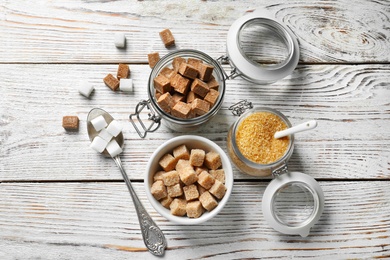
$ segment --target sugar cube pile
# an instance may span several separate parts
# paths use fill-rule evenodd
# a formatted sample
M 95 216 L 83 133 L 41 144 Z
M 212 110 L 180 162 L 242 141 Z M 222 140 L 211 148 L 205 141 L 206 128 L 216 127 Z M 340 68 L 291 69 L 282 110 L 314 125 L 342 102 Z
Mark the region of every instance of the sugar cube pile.
M 95 129 L 95 130 L 99 132 L 97 136 L 93 140 L 90 145 L 91 148 L 100 153 L 102 153 L 105 149 L 109 153 L 112 158 L 118 155 L 122 152 L 122 148 L 119 145 L 114 138 L 120 134 L 122 130 L 122 126 L 118 121 L 114 120 L 109 124 L 107 122 L 104 117 L 101 115 L 91 120 L 91 123 Z

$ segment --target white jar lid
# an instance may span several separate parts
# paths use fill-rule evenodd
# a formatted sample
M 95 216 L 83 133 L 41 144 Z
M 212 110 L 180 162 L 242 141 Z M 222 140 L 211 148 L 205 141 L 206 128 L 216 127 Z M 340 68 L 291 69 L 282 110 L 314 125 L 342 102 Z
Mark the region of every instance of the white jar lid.
M 268 224 L 276 230 L 282 233 L 287 234 L 301 235 L 303 237 L 308 236 L 310 230 L 318 221 L 324 209 L 324 195 L 320 186 L 316 180 L 310 176 L 299 172 L 288 172 L 277 176 L 271 182 L 266 189 L 263 196 L 262 207 L 263 214 Z
M 283 78 L 288 75 L 294 70 L 298 63 L 299 57 L 299 49 L 298 42 L 291 30 L 276 19 L 274 14 L 267 10 L 263 9 L 256 9 L 256 10 L 240 18 L 233 23 L 229 30 L 227 38 L 227 56 L 232 66 L 237 70 L 239 75 L 249 81 L 259 84 L 266 84 L 271 83 Z M 283 43 L 286 53 L 281 61 L 272 65 L 262 64 L 252 58 L 257 53 L 248 53 L 251 52 L 256 52 L 256 49 L 250 50 L 243 48 L 243 32 L 246 31 L 245 34 L 255 38 L 248 39 L 250 47 L 258 43 L 263 44 L 262 40 L 269 40 L 268 37 L 256 38 L 256 28 L 262 28 L 269 31 L 270 36 L 278 39 Z M 277 54 L 283 51 L 279 49 L 271 51 Z M 268 48 L 276 47 L 272 42 Z M 253 30 L 246 30 L 252 26 Z M 268 60 L 272 63 L 272 59 Z

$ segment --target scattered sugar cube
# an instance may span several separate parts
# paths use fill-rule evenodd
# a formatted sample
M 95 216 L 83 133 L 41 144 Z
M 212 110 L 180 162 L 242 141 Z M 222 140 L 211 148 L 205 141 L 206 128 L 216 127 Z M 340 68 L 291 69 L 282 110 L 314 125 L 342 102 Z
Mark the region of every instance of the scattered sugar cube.
M 125 78 L 121 78 L 120 81 L 119 85 L 119 89 L 124 92 L 133 92 L 133 80 L 131 79 Z
M 116 33 L 115 32 L 114 42 L 116 47 L 119 48 L 125 48 L 126 44 L 126 40 L 125 35 L 124 33 L 118 33 L 120 32 Z
M 118 144 L 115 139 L 114 139 L 110 141 L 106 147 L 107 152 L 109 153 L 111 157 L 114 157 L 118 155 L 122 152 L 122 149 Z
M 115 137 L 119 135 L 122 130 L 122 126 L 117 120 L 113 120 L 107 127 L 106 129 L 108 133 L 109 133 L 113 136 Z
M 88 98 L 94 89 L 94 88 L 91 84 L 87 82 L 84 82 L 80 84 L 78 88 L 79 93 Z
M 90 145 L 91 148 L 100 153 L 102 153 L 105 149 L 108 143 L 109 142 L 105 140 L 99 136 L 96 136 L 93 140 Z
M 113 135 L 108 132 L 104 127 L 99 133 L 98 136 L 107 141 L 108 142 L 112 139 Z
M 101 130 L 107 126 L 107 122 L 106 121 L 102 115 L 99 116 L 91 120 L 92 125 L 93 125 L 96 131 L 100 131 Z
M 76 116 L 64 116 L 62 121 L 62 125 L 65 130 L 74 131 L 79 129 L 79 118 Z

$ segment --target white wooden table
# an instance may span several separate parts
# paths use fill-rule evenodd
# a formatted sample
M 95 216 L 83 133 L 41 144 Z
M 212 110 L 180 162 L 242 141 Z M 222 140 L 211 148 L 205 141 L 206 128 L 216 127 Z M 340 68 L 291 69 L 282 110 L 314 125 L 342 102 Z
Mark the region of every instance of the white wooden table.
M 125 167 L 143 204 L 166 235 L 168 243 L 165 259 L 296 258 L 336 259 L 390 257 L 390 2 L 386 1 L 248 1 L 3 1 L 0 6 L 0 259 L 145 259 L 153 256 L 145 249 L 130 196 L 114 162 L 100 156 L 89 147 L 85 120 L 90 109 L 97 107 L 107 110 L 124 125 L 125 149 L 122 158 Z M 222 109 L 213 120 L 213 127 L 192 133 L 209 138 L 226 150 L 226 134 L 229 127 L 236 119 L 227 108 L 241 99 L 249 99 L 256 106 L 267 106 L 280 110 L 295 124 L 311 119 L 318 119 L 319 126 L 316 130 L 296 136 L 296 148 L 290 163 L 290 169 L 307 173 L 318 180 L 326 196 L 325 210 L 319 222 L 306 238 L 280 234 L 267 225 L 261 211 L 262 195 L 271 178 L 252 178 L 234 169 L 234 190 L 229 202 L 219 215 L 205 224 L 194 226 L 178 226 L 164 219 L 152 207 L 145 197 L 143 181 L 146 164 L 153 151 L 166 140 L 185 133 L 173 132 L 164 126 L 141 140 L 127 119 L 138 102 L 147 98 L 146 86 L 151 69 L 147 64 L 147 54 L 157 50 L 161 56 L 170 52 L 161 42 L 157 32 L 169 27 L 176 38 L 176 49 L 190 48 L 200 50 L 216 58 L 225 54 L 227 32 L 231 24 L 245 13 L 260 6 L 276 12 L 278 18 L 291 28 L 299 40 L 301 52 L 300 62 L 293 74 L 271 85 L 256 85 L 239 78 L 228 80 L 226 96 Z M 112 92 L 101 82 L 106 73 L 115 73 L 119 62 L 130 64 L 135 93 Z M 66 132 L 61 125 L 64 115 L 76 115 L 81 119 L 79 132 Z M 128 44 L 125 50 L 114 48 L 113 37 L 116 32 L 125 32 Z M 95 91 L 89 100 L 77 93 L 77 87 L 84 82 L 94 85 Z

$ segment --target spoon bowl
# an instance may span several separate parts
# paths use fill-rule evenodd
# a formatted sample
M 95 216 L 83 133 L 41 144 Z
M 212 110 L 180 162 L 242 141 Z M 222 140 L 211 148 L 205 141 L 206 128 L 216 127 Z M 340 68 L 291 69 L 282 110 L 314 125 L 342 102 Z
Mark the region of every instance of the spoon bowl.
M 109 124 L 115 119 L 109 114 L 109 113 L 102 109 L 98 108 L 93 108 L 89 113 L 87 117 L 87 129 L 89 138 L 91 142 L 92 142 L 95 137 L 98 136 L 99 132 L 94 128 L 91 122 L 91 121 L 99 116 L 103 116 L 108 125 Z M 121 148 L 123 148 L 124 142 L 124 137 L 122 132 L 121 132 L 115 137 L 114 138 L 115 140 Z M 103 155 L 107 157 L 111 157 L 109 154 L 106 149 L 102 152 Z
M 154 255 L 159 256 L 163 256 L 166 246 L 167 246 L 165 237 L 161 230 L 155 223 L 145 209 L 139 199 L 132 186 L 131 182 L 126 173 L 124 169 L 120 159 L 120 155 L 119 154 L 113 157 L 112 157 L 115 162 L 119 168 L 130 193 L 136 210 L 144 242 L 149 251 Z M 87 129 L 89 138 L 91 143 L 99 133 L 94 127 L 91 121 L 99 116 L 103 116 L 108 125 L 115 119 L 111 115 L 102 109 L 94 108 L 89 113 L 87 119 Z M 124 139 L 122 131 L 115 137 L 113 137 L 120 147 L 122 148 L 124 144 Z M 102 153 L 105 157 L 111 157 L 106 148 Z

